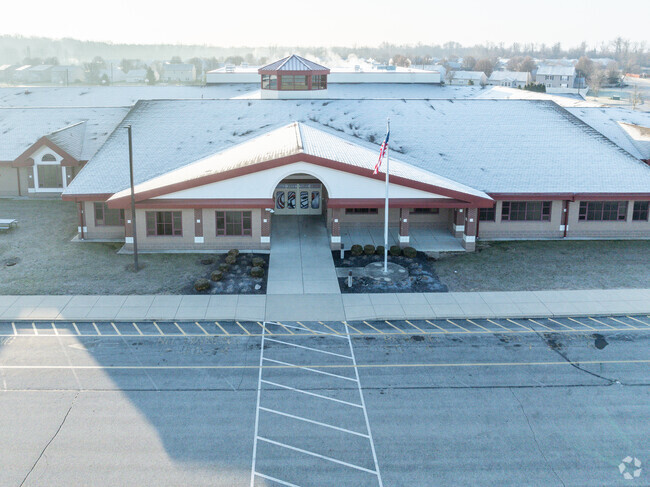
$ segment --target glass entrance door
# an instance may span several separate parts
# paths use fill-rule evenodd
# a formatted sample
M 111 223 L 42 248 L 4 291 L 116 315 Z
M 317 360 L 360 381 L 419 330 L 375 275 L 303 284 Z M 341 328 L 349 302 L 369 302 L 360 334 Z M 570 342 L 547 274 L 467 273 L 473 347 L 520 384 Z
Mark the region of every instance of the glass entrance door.
M 322 212 L 322 186 L 319 184 L 297 184 L 282 184 L 277 187 L 274 195 L 275 203 L 275 212 L 278 214 L 291 214 L 320 215 Z

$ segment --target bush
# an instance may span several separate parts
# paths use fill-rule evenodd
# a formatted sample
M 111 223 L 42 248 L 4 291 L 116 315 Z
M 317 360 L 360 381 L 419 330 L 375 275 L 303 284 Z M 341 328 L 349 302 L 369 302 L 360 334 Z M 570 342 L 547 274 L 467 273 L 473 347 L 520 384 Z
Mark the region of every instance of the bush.
M 222 280 L 223 276 L 224 275 L 222 271 L 218 270 L 211 272 L 211 280 L 216 282 Z
M 417 253 L 416 249 L 415 249 L 412 247 L 405 247 L 402 251 L 404 256 L 411 259 L 416 257 Z
M 266 263 L 264 259 L 259 257 L 254 257 L 252 260 L 252 266 L 255 267 L 265 267 Z
M 239 250 L 235 249 L 232 249 L 228 251 L 228 255 L 234 255 L 236 258 L 239 254 Z
M 360 256 L 363 252 L 363 247 L 360 245 L 356 245 L 356 244 L 351 246 L 350 252 L 352 256 Z
M 400 256 L 401 252 L 401 250 L 399 246 L 398 245 L 394 245 L 389 248 L 389 252 L 391 256 L 395 257 Z
M 218 270 L 221 271 L 223 273 L 227 272 L 230 268 L 230 266 L 229 265 L 225 263 L 221 263 L 220 265 L 219 263 Z
M 380 245 L 376 247 L 376 252 L 375 250 L 376 255 L 384 256 L 385 248 L 385 247 Z
M 199 278 L 201 279 L 196 280 L 194 286 L 195 290 L 199 292 L 205 291 L 209 289 L 210 289 L 211 285 L 209 280 L 204 278 Z
M 236 255 L 232 254 L 228 254 L 225 259 L 225 263 L 229 265 L 234 265 L 236 262 Z
M 363 247 L 363 250 L 366 255 L 373 255 L 375 252 L 375 246 L 373 245 L 368 244 Z
M 200 259 L 200 263 L 203 265 L 209 265 L 214 264 L 215 260 L 213 257 L 205 257 L 207 258 L 202 258 Z
M 264 270 L 262 267 L 256 266 L 251 268 L 251 272 L 250 273 L 252 277 L 260 278 L 264 276 Z

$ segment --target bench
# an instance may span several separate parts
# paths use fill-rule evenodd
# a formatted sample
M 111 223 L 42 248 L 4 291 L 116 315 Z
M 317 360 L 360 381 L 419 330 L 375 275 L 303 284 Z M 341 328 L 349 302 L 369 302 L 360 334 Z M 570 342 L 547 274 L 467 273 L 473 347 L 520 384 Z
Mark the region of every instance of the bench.
M 19 222 L 15 219 L 0 219 L 0 230 L 7 230 L 12 227 L 16 227 L 18 223 Z

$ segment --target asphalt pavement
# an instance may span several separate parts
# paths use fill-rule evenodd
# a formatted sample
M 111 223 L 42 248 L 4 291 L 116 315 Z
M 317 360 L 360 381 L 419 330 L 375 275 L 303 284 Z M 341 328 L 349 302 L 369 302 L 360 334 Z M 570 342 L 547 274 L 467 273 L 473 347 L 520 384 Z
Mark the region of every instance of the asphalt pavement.
M 0 338 L 0 486 L 146 486 L 283 486 L 395 486 L 650 485 L 650 379 L 650 329 L 623 325 L 635 322 L 625 316 L 601 326 L 563 328 L 560 321 L 555 328 L 504 329 L 480 320 L 468 332 L 446 323 L 450 330 L 412 331 L 405 322 L 367 322 L 367 333 L 358 333 L 345 322 L 264 322 L 238 334 L 215 333 L 157 333 L 154 327 L 131 328 L 115 322 L 117 330 L 136 330 L 132 333 L 90 334 L 54 332 L 26 333 L 33 326 L 19 323 Z M 628 462 L 622 474 L 619 467 L 628 456 L 643 462 L 638 477 L 628 480 L 623 475 L 639 470 Z

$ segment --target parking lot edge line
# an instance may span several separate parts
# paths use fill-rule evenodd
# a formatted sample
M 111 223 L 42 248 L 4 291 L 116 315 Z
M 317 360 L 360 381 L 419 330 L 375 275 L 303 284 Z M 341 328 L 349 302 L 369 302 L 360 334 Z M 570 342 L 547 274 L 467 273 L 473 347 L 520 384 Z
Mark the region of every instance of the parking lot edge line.
M 299 389 L 274 382 L 269 381 L 265 380 L 261 380 L 262 383 L 276 387 L 300 393 L 327 400 L 351 406 L 353 407 L 362 408 L 361 405 L 338 399 Z
M 590 330 L 595 331 L 597 330 L 593 327 L 582 322 L 582 321 L 575 319 L 571 317 L 568 317 L 566 318 L 576 323 L 586 327 Z
M 426 322 L 431 325 L 440 330 L 444 333 L 450 333 L 449 331 L 431 322 L 430 320 L 426 319 L 425 320 Z
M 81 336 L 80 330 L 78 328 L 75 322 L 72 322 L 72 324 L 78 336 Z
M 446 319 L 446 321 L 455 326 L 463 330 L 464 330 L 465 333 L 471 333 L 470 330 L 468 330 L 460 325 L 459 325 L 450 319 Z
M 318 321 L 318 323 L 327 328 L 333 332 L 335 336 L 338 336 L 345 337 L 345 335 L 343 335 L 329 326 L 325 323 L 321 321 Z
M 466 319 L 466 321 L 488 332 L 493 333 L 495 332 L 486 328 L 470 319 Z
M 321 422 L 307 418 L 271 409 L 260 406 L 260 410 L 290 418 L 333 429 L 350 434 L 359 436 L 368 439 L 369 437 L 368 435 L 326 423 Z
M 595 322 L 605 326 L 610 327 L 610 328 L 615 330 L 616 328 L 611 325 L 610 325 L 599 320 L 590 316 L 589 319 Z
M 259 416 L 261 396 L 263 364 L 264 346 L 265 337 L 263 327 L 263 332 L 261 337 L 260 352 L 259 366 L 257 390 L 256 409 L 255 413 L 254 434 L 254 440 L 252 456 L 251 476 L 250 481 L 250 487 L 254 487 L 256 468 L 256 460 L 259 424 Z
M 92 322 L 92 324 L 94 327 L 96 331 L 98 336 L 102 336 L 101 332 L 100 331 L 95 322 Z
M 187 334 L 182 328 L 182 326 L 181 328 L 175 320 L 174 323 L 174 324 L 179 330 L 183 335 L 187 335 Z
M 300 325 L 302 327 L 307 331 L 309 331 L 314 334 L 318 334 L 316 332 L 303 323 L 299 321 L 296 321 L 296 323 Z
M 638 328 L 626 323 L 621 321 L 614 317 L 609 317 L 609 319 L 613 320 L 619 323 L 627 326 L 631 328 L 632 329 L 638 329 Z
M 279 479 L 259 472 L 254 472 L 254 475 L 256 475 L 270 481 L 277 483 L 286 487 L 301 487 L 297 485 L 286 481 L 284 481 Z
M 56 327 L 54 322 L 51 322 L 51 325 L 55 335 L 59 335 L 58 329 Z
M 405 332 L 391 323 L 390 321 L 386 320 L 385 319 L 385 323 L 386 323 L 400 332 L 401 334 L 405 334 Z
M 268 338 L 267 340 L 285 345 L 317 352 L 352 360 L 352 357 L 345 355 L 320 349 L 315 348 L 283 341 L 275 339 Z
M 274 333 L 267 329 L 265 325 L 262 323 L 258 321 L 255 322 L 262 328 L 262 335 L 267 334 L 272 336 Z
M 333 462 L 351 468 L 366 472 L 371 474 L 378 475 L 378 473 L 369 469 L 346 462 L 330 457 L 306 450 L 260 436 L 258 436 L 258 439 L 271 444 L 298 452 Z
M 364 319 L 363 323 L 365 324 L 376 331 L 381 334 L 386 334 L 386 333 L 376 328 L 372 325 L 366 321 Z
M 331 373 L 315 369 L 309 367 L 271 359 L 265 357 L 264 360 L 270 362 L 276 363 L 278 364 L 287 366 L 289 368 L 297 368 L 306 370 L 312 372 L 322 374 L 349 381 L 356 382 L 355 379 L 336 374 Z
M 650 326 L 650 323 L 647 323 L 632 316 L 626 315 L 626 317 L 633 320 L 643 324 L 647 326 Z
M 575 331 L 576 329 L 562 323 L 550 317 L 547 318 L 547 319 L 552 322 L 565 327 L 567 328 Z
M 284 329 L 291 335 L 295 335 L 296 334 L 292 331 L 291 331 L 290 327 L 289 327 L 278 321 L 277 324 L 277 325 L 282 327 Z
M 158 325 L 156 321 L 153 321 L 153 324 L 158 331 L 161 336 L 164 336 L 164 334 L 163 332 Z
M 530 318 L 528 318 L 528 321 L 532 322 L 541 326 L 547 330 L 551 331 L 552 332 L 556 332 L 559 330 L 556 330 L 545 325 L 539 322 L 534 319 Z
M 354 370 L 357 381 L 358 390 L 361 402 L 367 430 L 368 438 L 370 445 L 374 462 L 375 472 L 377 476 L 379 487 L 383 487 L 382 479 L 380 472 L 373 439 L 367 412 L 359 375 L 356 358 L 351 340 L 348 334 L 348 340 L 350 351 L 353 361 Z
M 347 328 L 351 328 L 359 335 L 363 335 L 364 333 L 359 330 L 346 322 L 347 321 L 343 321 L 343 323 L 346 327 Z
M 408 320 L 404 320 L 407 324 L 413 327 L 419 331 L 424 334 L 430 334 L 430 332 L 426 332 L 412 323 Z
M 236 324 L 241 328 L 243 329 L 246 334 L 250 336 L 251 334 L 246 328 L 241 325 L 239 321 L 235 321 Z
M 231 335 L 220 325 L 218 321 L 213 322 L 221 329 L 226 336 L 227 336 Z M 195 323 L 206 335 L 208 334 L 206 331 L 198 322 L 195 322 Z
M 486 321 L 498 326 L 503 329 L 509 332 L 513 332 L 515 330 L 511 330 L 505 327 L 499 323 L 494 321 L 491 319 L 486 319 Z M 529 331 L 531 330 L 527 329 L 525 330 L 531 332 Z M 517 333 L 520 333 L 518 330 Z
M 116 326 L 114 322 L 111 322 L 111 324 L 115 330 L 118 335 L 122 336 L 122 334 Z
M 140 336 L 143 336 L 143 333 L 142 332 L 135 322 L 132 322 L 133 325 L 138 332 Z

